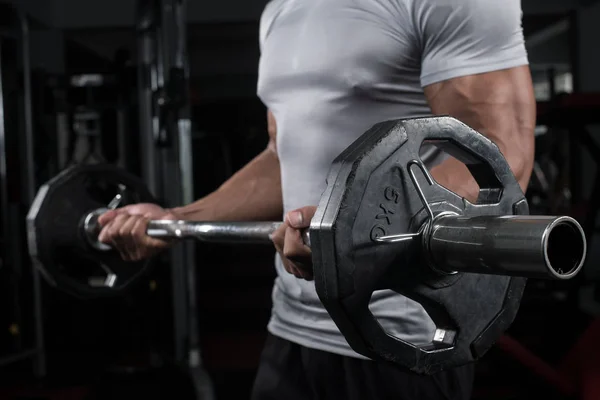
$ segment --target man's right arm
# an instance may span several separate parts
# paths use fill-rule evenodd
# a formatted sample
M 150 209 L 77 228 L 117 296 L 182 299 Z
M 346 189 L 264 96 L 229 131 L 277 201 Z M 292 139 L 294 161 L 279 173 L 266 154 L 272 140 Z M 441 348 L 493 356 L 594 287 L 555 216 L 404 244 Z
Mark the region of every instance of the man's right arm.
M 276 142 L 277 127 L 272 113 L 268 111 L 267 115 L 268 123 L 269 140 L 268 147 L 226 181 L 215 191 L 193 203 L 182 207 L 178 207 L 170 210 L 175 214 L 186 220 L 211 221 L 209 220 L 239 221 L 280 220 L 283 212 L 280 171 L 280 166 L 277 153 Z

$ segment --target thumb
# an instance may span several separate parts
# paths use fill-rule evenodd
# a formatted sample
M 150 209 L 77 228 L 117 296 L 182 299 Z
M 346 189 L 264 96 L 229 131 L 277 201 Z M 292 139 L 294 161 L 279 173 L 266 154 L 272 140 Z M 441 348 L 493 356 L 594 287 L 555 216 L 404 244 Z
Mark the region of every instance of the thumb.
M 291 211 L 287 213 L 285 219 L 291 227 L 299 229 L 300 228 L 306 228 L 310 226 L 310 222 L 316 211 L 316 206 L 307 206 Z

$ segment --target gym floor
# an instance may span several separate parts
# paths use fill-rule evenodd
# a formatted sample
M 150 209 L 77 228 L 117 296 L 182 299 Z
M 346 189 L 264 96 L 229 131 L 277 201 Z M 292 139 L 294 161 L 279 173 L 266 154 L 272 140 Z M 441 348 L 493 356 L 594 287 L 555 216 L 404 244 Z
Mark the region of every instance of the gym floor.
M 0 112 L 4 116 L 0 160 L 0 237 L 2 241 L 0 265 L 0 400 L 199 399 L 196 383 L 200 373 L 182 363 L 188 347 L 198 346 L 200 359 L 218 400 L 249 398 L 271 315 L 274 252 L 271 247 L 197 243 L 193 247 L 195 271 L 194 284 L 186 286 L 187 276 L 171 268 L 168 257 L 158 258 L 150 271 L 121 295 L 96 298 L 78 298 L 53 286 L 32 265 L 25 223 L 33 192 L 68 166 L 101 160 L 142 176 L 147 160 L 142 133 L 157 116 L 144 114 L 141 101 L 168 102 L 165 113 L 184 104 L 192 122 L 191 143 L 194 199 L 210 193 L 265 148 L 268 139 L 265 107 L 256 95 L 259 19 L 266 0 L 189 3 L 184 23 L 166 15 L 170 29 L 184 26 L 189 66 L 189 97 L 151 90 L 139 76 L 142 35 L 135 27 L 140 22 L 135 0 L 0 0 Z M 537 103 L 536 166 L 527 196 L 532 214 L 569 215 L 581 223 L 588 238 L 588 257 L 582 274 L 568 282 L 529 280 L 514 324 L 477 365 L 473 400 L 576 399 L 600 399 L 595 372 L 600 293 L 596 218 L 600 202 L 600 180 L 595 173 L 600 154 L 595 138 L 600 110 L 600 61 L 593 38 L 597 37 L 600 3 L 592 0 L 564 1 L 523 0 L 523 25 Z M 29 53 L 24 51 L 23 20 L 29 25 Z M 33 130 L 31 149 L 22 143 L 29 125 Z M 157 0 L 163 11 L 178 1 Z M 178 46 L 168 42 L 165 54 Z M 188 304 L 192 286 L 196 298 Z M 31 114 L 23 105 L 31 100 Z M 173 153 L 159 153 L 167 160 Z M 154 40 L 152 28 L 146 40 Z

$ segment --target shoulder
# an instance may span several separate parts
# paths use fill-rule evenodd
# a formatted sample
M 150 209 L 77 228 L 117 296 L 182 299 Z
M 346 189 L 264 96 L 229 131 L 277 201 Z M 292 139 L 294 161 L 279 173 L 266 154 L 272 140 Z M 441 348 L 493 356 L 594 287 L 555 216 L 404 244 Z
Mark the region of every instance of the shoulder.
M 277 16 L 280 12 L 287 0 L 270 0 L 266 5 L 263 10 L 260 20 L 259 33 L 259 39 L 261 47 L 269 33 Z
M 522 11 L 520 0 L 410 0 L 412 16 L 420 33 L 426 33 L 430 30 L 437 31 L 441 28 L 448 30 L 461 31 L 465 33 L 476 33 L 491 36 L 500 33 L 512 33 L 511 30 L 521 26 Z
M 412 0 L 413 16 L 421 45 L 422 71 L 421 82 L 424 86 L 439 81 L 461 76 L 482 73 L 524 65 L 528 63 L 522 28 L 522 14 L 520 0 Z

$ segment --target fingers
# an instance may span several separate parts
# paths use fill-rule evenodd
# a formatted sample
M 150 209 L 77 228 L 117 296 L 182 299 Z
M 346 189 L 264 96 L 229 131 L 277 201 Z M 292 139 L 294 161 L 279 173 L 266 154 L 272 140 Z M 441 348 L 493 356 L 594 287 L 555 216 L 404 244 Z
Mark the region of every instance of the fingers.
M 297 277 L 301 277 L 301 273 L 297 269 L 292 262 L 289 262 L 283 255 L 284 251 L 285 237 L 287 225 L 288 224 L 284 223 L 272 234 L 271 238 L 273 242 L 275 247 L 281 258 L 283 265 L 284 269 L 289 273 L 294 275 Z
M 131 204 L 114 210 L 110 210 L 98 217 L 98 221 L 101 226 L 104 226 L 116 218 L 116 216 L 123 214 L 131 215 L 144 216 L 151 219 L 156 218 L 164 217 L 166 214 L 166 210 L 159 206 L 155 204 L 147 203 L 139 203 L 137 204 Z
M 119 215 L 119 210 L 111 210 L 106 212 L 98 217 L 98 223 L 102 226 L 104 226 L 111 221 L 118 215 Z
M 303 242 L 301 235 L 301 231 L 292 227 L 285 221 L 274 233 L 272 237 L 274 245 L 281 257 L 283 264 L 285 270 L 298 278 L 309 280 L 313 278 L 311 258 L 311 254 L 310 250 Z
M 146 258 L 152 255 L 152 251 L 150 250 L 154 244 L 152 239 L 146 235 L 149 219 L 144 217 L 137 218 L 130 231 L 130 237 L 133 243 L 135 244 L 133 256 L 131 260 L 136 261 Z
M 285 241 L 285 236 L 286 224 L 284 223 L 271 235 L 271 239 L 277 251 L 281 256 L 283 258 L 284 245 Z M 287 269 L 289 268 L 287 267 L 284 262 L 284 267 L 288 273 L 293 273 Z
M 115 222 L 117 219 L 118 214 L 115 214 L 108 217 L 104 218 L 105 223 L 101 223 L 102 229 L 97 237 L 99 242 L 111 245 L 113 241 L 112 238 L 112 233 L 114 232 L 115 226 L 119 226 Z M 100 216 L 99 220 L 104 217 L 107 213 Z
M 146 235 L 146 231 L 148 223 L 148 219 L 140 215 L 118 214 L 109 222 L 102 229 L 98 237 L 99 242 L 108 244 L 121 254 L 120 255 L 124 261 L 138 261 L 153 254 L 151 250 L 155 246 L 151 239 Z
M 115 242 L 115 246 L 120 252 L 124 260 L 131 261 L 137 257 L 137 246 L 132 232 L 135 225 L 139 222 L 139 218 L 132 216 L 116 216 L 115 221 L 122 222 L 116 233 L 113 237 L 113 242 Z
M 168 247 L 168 242 L 161 240 L 152 238 L 146 235 L 147 228 L 149 220 L 158 219 L 176 219 L 174 215 L 166 212 L 167 211 L 155 204 L 145 203 L 139 203 L 125 206 L 119 209 L 107 211 L 97 219 L 102 229 L 98 237 L 99 241 L 109 245 L 119 252 L 122 258 L 127 261 L 138 261 L 145 258 L 151 257 L 162 249 Z
M 286 229 L 284 241 L 283 256 L 294 264 L 295 268 L 300 272 L 301 278 L 308 280 L 313 278 L 311 258 L 311 250 L 304 243 L 301 236 L 301 231 L 291 227 L 287 227 Z
M 314 215 L 316 211 L 316 206 L 307 206 L 291 211 L 286 214 L 285 220 L 291 227 L 299 229 L 304 228 L 309 228 L 311 220 Z
M 104 226 L 98 238 L 102 242 L 110 245 L 119 252 L 122 258 L 127 261 L 131 260 L 132 254 L 132 247 L 135 248 L 128 232 L 135 223 L 137 218 L 126 214 L 118 214 L 109 222 Z

